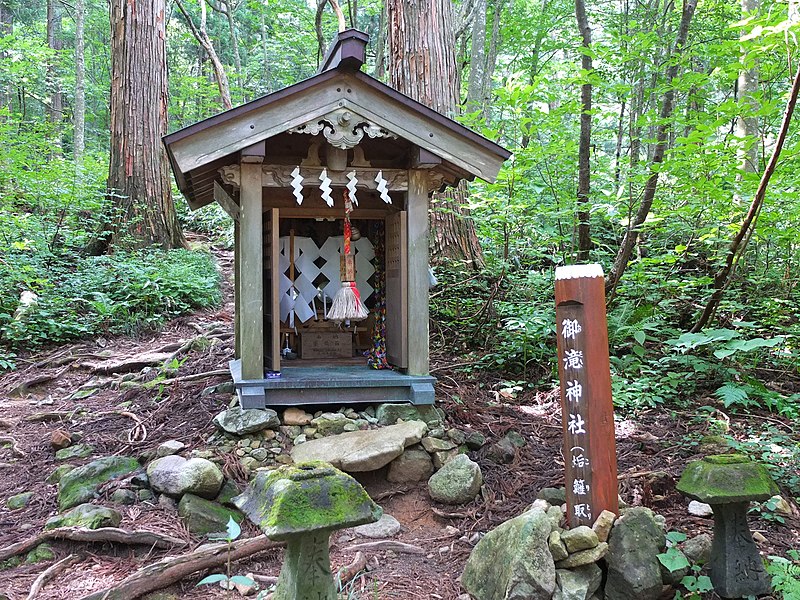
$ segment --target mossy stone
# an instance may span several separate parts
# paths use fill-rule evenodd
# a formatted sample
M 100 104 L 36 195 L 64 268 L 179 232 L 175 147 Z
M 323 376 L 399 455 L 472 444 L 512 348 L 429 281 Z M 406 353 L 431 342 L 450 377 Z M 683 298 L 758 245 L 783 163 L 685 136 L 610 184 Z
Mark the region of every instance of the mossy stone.
M 6 507 L 10 510 L 18 510 L 23 508 L 28 505 L 28 504 L 34 495 L 34 493 L 29 491 L 30 492 L 25 492 L 9 497 L 6 502 Z
M 64 475 L 69 472 L 75 469 L 75 465 L 65 463 L 55 468 L 46 479 L 46 483 L 53 484 L 58 484 Z
M 48 519 L 44 527 L 47 530 L 62 527 L 85 527 L 91 529 L 97 529 L 101 527 L 115 527 L 119 525 L 123 516 L 116 510 L 101 506 L 97 506 L 89 503 L 84 503 L 65 513 L 54 516 Z
M 382 513 L 381 508 L 375 504 L 356 480 L 328 464 L 319 460 L 290 466 L 284 466 L 272 471 L 260 471 L 242 495 L 235 497 L 234 502 L 270 539 L 285 540 L 296 534 L 339 529 L 377 521 Z
M 183 519 L 188 530 L 197 535 L 207 535 L 226 531 L 229 518 L 233 518 L 236 522 L 240 522 L 245 518 L 242 514 L 235 510 L 227 508 L 215 502 L 187 493 L 182 497 L 178 507 L 178 513 Z
M 67 460 L 75 458 L 84 458 L 90 455 L 94 452 L 94 448 L 92 446 L 85 444 L 76 444 L 76 445 L 61 449 L 56 452 L 55 457 L 58 460 Z
M 98 459 L 64 474 L 59 483 L 58 504 L 61 511 L 68 509 L 91 500 L 95 495 L 99 487 L 111 479 L 128 474 L 139 469 L 139 462 L 133 457 L 110 456 Z
M 686 467 L 676 487 L 683 494 L 691 498 L 711 505 L 766 500 L 778 492 L 778 488 L 764 465 L 750 461 L 746 456 L 738 454 L 724 454 L 722 455 L 712 455 L 691 463 Z
M 52 547 L 47 544 L 40 544 L 26 554 L 25 563 L 32 564 L 50 561 L 56 557 Z

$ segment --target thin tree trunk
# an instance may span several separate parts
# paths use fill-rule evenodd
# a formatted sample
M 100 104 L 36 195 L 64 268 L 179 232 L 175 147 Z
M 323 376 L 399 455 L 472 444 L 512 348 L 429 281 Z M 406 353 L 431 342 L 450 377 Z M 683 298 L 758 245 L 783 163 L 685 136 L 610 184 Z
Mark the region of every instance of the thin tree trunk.
M 58 74 L 58 63 L 60 59 L 60 52 L 63 48 L 61 17 L 61 6 L 59 0 L 47 0 L 47 46 L 54 51 L 54 57 L 47 63 L 47 83 L 50 94 L 48 110 L 48 120 L 53 125 L 52 135 L 54 154 L 61 154 L 62 144 L 61 137 L 63 114 L 63 94 Z
M 76 168 L 76 178 L 80 184 L 82 177 L 83 156 L 85 149 L 85 114 L 86 110 L 85 87 L 85 41 L 84 36 L 85 14 L 85 0 L 76 0 L 75 5 L 75 93 L 73 123 L 74 132 L 73 151 L 73 156 Z
M 389 77 L 392 85 L 400 92 L 451 118 L 455 116 L 459 91 L 454 46 L 455 42 L 452 5 L 450 0 L 419 0 L 413 3 L 402 0 L 388 0 Z M 473 222 L 463 205 L 466 194 L 466 183 L 462 181 L 461 185 L 442 194 L 434 194 L 432 201 L 434 208 L 431 212 L 431 240 L 433 259 L 457 259 L 474 269 L 483 268 L 484 262 Z
M 645 186 L 643 196 L 637 211 L 629 223 L 606 283 L 607 297 L 611 298 L 628 264 L 639 235 L 640 229 L 651 209 L 655 195 L 659 174 L 658 166 L 663 160 L 674 104 L 674 93 L 673 80 L 677 77 L 680 63 L 680 56 L 686 44 L 690 24 L 699 0 L 686 0 L 683 7 L 682 16 L 674 46 L 665 75 L 665 82 L 668 87 L 663 97 L 656 134 L 656 141 L 651 162 L 650 173 Z
M 212 66 L 219 90 L 221 103 L 226 110 L 232 108 L 231 96 L 229 82 L 223 65 L 206 30 L 207 20 L 207 13 L 205 0 L 200 0 L 201 17 L 199 26 L 195 25 L 182 0 L 175 0 L 176 5 L 183 16 L 194 36 L 211 60 Z
M 487 59 L 486 54 L 486 44 L 487 0 L 477 0 L 472 25 L 472 31 L 470 55 L 470 66 L 468 79 L 466 108 L 467 112 L 483 111 L 485 100 L 483 93 Z
M 765 168 L 758 187 L 745 218 L 729 248 L 724 265 L 714 277 L 714 291 L 701 316 L 693 327 L 691 331 L 696 332 L 702 329 L 716 312 L 725 290 L 728 286 L 733 275 L 737 264 L 745 252 L 747 244 L 764 202 L 765 195 L 770 179 L 776 168 L 789 128 L 800 90 L 800 68 L 798 68 L 795 75 L 779 133 L 769 162 Z
M 758 166 L 758 143 L 755 139 L 758 135 L 758 119 L 752 113 L 759 109 L 754 97 L 758 90 L 758 70 L 754 67 L 740 69 L 737 81 L 738 100 L 743 108 L 736 120 L 735 133 L 745 146 L 739 150 L 740 168 L 744 173 L 755 173 Z M 758 9 L 758 0 L 741 0 L 742 19 L 754 14 Z M 744 47 L 741 48 L 741 64 L 746 64 L 747 59 Z M 741 196 L 738 185 L 734 195 L 734 201 L 741 202 Z M 736 179 L 741 181 L 741 175 Z
M 134 0 L 110 0 L 111 38 L 111 140 L 108 191 L 115 208 L 110 242 L 112 246 L 141 246 L 155 244 L 165 248 L 186 246 L 172 203 L 167 158 L 160 141 L 167 129 L 167 82 L 165 28 L 165 0 L 138 2 Z
M 12 35 L 13 31 L 13 14 L 10 8 L 8 1 L 0 0 L 0 36 Z M 3 109 L 7 109 L 9 113 L 12 111 L 12 100 L 13 96 L 12 87 L 10 83 L 6 86 L 0 88 L 0 119 L 4 119 Z M 7 53 L 4 51 L 0 53 L 0 60 L 6 60 Z
M 242 66 L 241 57 L 236 30 L 236 25 L 234 19 L 234 3 L 227 0 L 225 13 L 228 23 L 236 73 L 236 82 L 239 94 L 243 94 L 244 90 L 242 76 Z
M 266 23 L 266 11 L 264 8 L 260 8 L 259 12 L 260 24 L 260 32 L 263 61 L 263 67 L 262 71 L 263 83 L 267 85 L 269 90 L 272 88 L 269 84 L 270 78 L 269 58 L 268 39 L 268 35 Z
M 590 190 L 590 169 L 591 135 L 592 120 L 591 116 L 592 104 L 592 85 L 589 78 L 593 69 L 593 62 L 591 56 L 591 31 L 586 13 L 584 0 L 575 0 L 576 16 L 578 27 L 582 38 L 581 55 L 581 66 L 585 80 L 581 87 L 581 108 L 578 164 L 579 168 L 577 198 L 577 225 L 578 243 L 577 262 L 582 263 L 588 261 L 591 247 L 589 198 Z
M 382 79 L 386 72 L 386 58 L 385 45 L 387 33 L 386 31 L 387 25 L 387 7 L 385 2 L 384 2 L 379 21 L 378 35 L 375 44 L 375 50 L 376 56 L 373 74 L 374 78 Z

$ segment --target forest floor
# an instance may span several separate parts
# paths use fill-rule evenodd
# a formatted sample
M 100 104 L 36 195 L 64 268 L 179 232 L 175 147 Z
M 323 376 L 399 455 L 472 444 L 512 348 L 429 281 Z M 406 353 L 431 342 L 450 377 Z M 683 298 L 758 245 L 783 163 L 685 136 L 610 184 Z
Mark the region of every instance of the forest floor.
M 215 431 L 211 419 L 229 404 L 231 393 L 202 393 L 208 387 L 228 380 L 227 375 L 160 383 L 150 388 L 120 386 L 121 375 L 101 374 L 97 367 L 120 357 L 180 351 L 172 378 L 224 369 L 232 355 L 232 296 L 227 282 L 224 296 L 229 300 L 220 310 L 202 312 L 171 321 L 160 332 L 134 337 L 108 337 L 89 340 L 22 358 L 18 370 L 0 377 L 0 441 L 13 438 L 14 447 L 0 444 L 0 549 L 39 532 L 48 518 L 57 513 L 56 487 L 44 481 L 57 465 L 49 435 L 57 428 L 79 433 L 95 449 L 93 457 L 115 454 L 137 456 L 170 439 L 184 442 L 187 451 L 208 448 L 207 438 Z M 386 482 L 383 470 L 358 478 L 388 513 L 398 519 L 404 528 L 396 539 L 423 549 L 418 555 L 387 550 L 366 552 L 371 568 L 352 581 L 348 598 L 375 599 L 454 599 L 462 593 L 458 579 L 477 537 L 522 512 L 535 498 L 540 488 L 563 486 L 561 418 L 557 391 L 508 393 L 499 389 L 500 378 L 487 375 L 468 377 L 447 367 L 459 359 L 440 355 L 434 359 L 438 401 L 451 427 L 468 425 L 496 442 L 511 429 L 522 434 L 527 442 L 511 464 L 495 464 L 486 457 L 487 446 L 471 455 L 483 468 L 485 491 L 471 504 L 453 509 L 431 501 L 425 484 L 400 486 Z M 688 515 L 688 501 L 674 487 L 686 463 L 710 451 L 696 442 L 717 431 L 718 423 L 686 410 L 651 409 L 616 419 L 620 493 L 624 502 L 647 506 L 666 517 L 668 528 L 692 535 L 711 532 L 712 520 Z M 51 541 L 58 560 L 76 552 L 80 559 L 45 587 L 37 598 L 73 600 L 111 585 L 161 557 L 189 550 L 166 552 L 124 545 Z M 141 502 L 123 509 L 122 529 L 150 529 L 186 540 L 191 550 L 204 542 L 188 533 L 173 513 L 156 503 Z M 783 555 L 800 540 L 800 519 L 796 513 L 783 524 L 752 515 L 750 528 L 766 538 L 758 545 L 765 555 Z M 0 570 L 0 593 L 14 600 L 27 597 L 31 585 L 48 565 L 41 563 Z M 730 435 L 746 437 L 754 423 L 768 423 L 791 437 L 795 425 L 769 414 L 726 415 Z M 254 573 L 276 576 L 281 568 L 281 550 L 270 550 L 234 565 L 234 574 Z M 226 593 L 216 586 L 194 587 L 205 571 L 188 576 L 168 590 L 183 599 L 224 598 Z M 345 531 L 332 536 L 331 558 L 334 569 L 351 562 L 353 535 Z M 10 511 L 4 506 L 6 498 L 24 491 L 34 491 L 34 499 L 23 509 Z M 183 349 L 185 342 L 201 334 L 210 335 L 215 342 L 200 349 Z M 246 484 L 233 459 L 225 474 Z M 222 253 L 219 260 L 225 271 L 230 268 L 231 255 Z M 246 525 L 244 536 L 258 534 L 254 527 Z M 104 489 L 102 501 L 107 500 L 113 489 Z

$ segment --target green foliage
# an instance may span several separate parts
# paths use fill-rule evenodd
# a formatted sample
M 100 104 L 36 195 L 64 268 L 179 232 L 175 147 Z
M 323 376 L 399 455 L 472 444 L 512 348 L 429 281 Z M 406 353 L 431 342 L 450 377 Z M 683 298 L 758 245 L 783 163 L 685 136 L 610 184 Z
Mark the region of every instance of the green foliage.
M 122 252 L 107 256 L 77 258 L 68 254 L 55 255 L 30 247 L 9 251 L 0 265 L 0 344 L 8 362 L 9 352 L 34 349 L 43 345 L 71 340 L 85 335 L 101 333 L 130 333 L 142 328 L 156 327 L 166 319 L 197 309 L 216 305 L 219 301 L 219 276 L 212 258 L 207 254 L 177 250 L 166 252 L 151 250 Z M 21 292 L 26 290 L 36 293 L 39 299 L 15 319 Z
M 252 586 L 255 582 L 251 579 L 247 577 L 238 575 L 231 576 L 231 561 L 232 543 L 241 536 L 241 529 L 237 522 L 230 516 L 226 527 L 226 531 L 218 534 L 211 534 L 208 536 L 210 540 L 227 542 L 228 547 L 227 574 L 212 574 L 205 577 L 196 584 L 196 587 L 218 583 L 223 583 L 226 590 L 230 591 L 234 584 L 248 586 Z M 260 592 L 258 598 L 263 597 Z
M 770 556 L 766 566 L 766 570 L 772 578 L 773 591 L 785 600 L 800 600 L 800 552 L 792 549 L 786 553 L 791 558 L 776 556 Z
M 671 572 L 679 571 L 686 568 L 690 567 L 690 564 L 685 555 L 674 546 L 667 549 L 665 553 L 658 554 L 657 557 L 661 564 Z

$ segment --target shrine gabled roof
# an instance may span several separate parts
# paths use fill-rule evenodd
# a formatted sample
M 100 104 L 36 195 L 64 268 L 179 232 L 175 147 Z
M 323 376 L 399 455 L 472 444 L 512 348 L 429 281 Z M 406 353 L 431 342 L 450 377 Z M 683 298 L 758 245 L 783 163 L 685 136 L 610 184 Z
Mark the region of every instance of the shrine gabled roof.
M 339 65 L 293 85 L 174 132 L 163 139 L 178 185 L 193 208 L 208 204 L 211 198 L 198 198 L 191 182 L 192 176 L 213 167 L 243 149 L 323 117 L 336 110 L 344 109 L 417 146 L 438 156 L 472 178 L 476 177 L 493 182 L 503 162 L 511 155 L 506 149 L 354 68 L 353 62 L 341 61 Z

